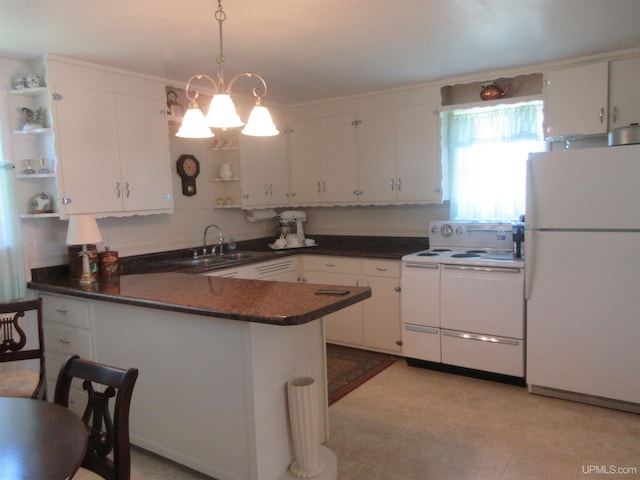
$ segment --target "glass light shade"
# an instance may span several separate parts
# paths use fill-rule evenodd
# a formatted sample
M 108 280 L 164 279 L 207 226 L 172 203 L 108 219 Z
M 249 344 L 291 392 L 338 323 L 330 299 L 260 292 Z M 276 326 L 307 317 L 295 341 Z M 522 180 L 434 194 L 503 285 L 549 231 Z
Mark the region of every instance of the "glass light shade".
M 102 237 L 95 218 L 91 215 L 74 215 L 69 217 L 69 222 L 66 241 L 66 245 L 82 245 L 99 243 L 103 241 Z
M 234 128 L 243 126 L 244 124 L 238 115 L 234 104 L 229 94 L 217 94 L 213 96 L 206 119 L 206 122 L 209 127 L 225 129 L 228 128 Z
M 209 128 L 202 112 L 197 106 L 193 107 L 190 106 L 183 118 L 181 126 L 179 130 L 176 134 L 176 136 L 186 138 L 210 138 L 214 136 L 213 132 Z
M 242 131 L 243 134 L 251 136 L 274 136 L 279 134 L 279 133 L 274 124 L 270 113 L 267 108 L 261 105 L 255 105 L 251 112 L 246 126 Z

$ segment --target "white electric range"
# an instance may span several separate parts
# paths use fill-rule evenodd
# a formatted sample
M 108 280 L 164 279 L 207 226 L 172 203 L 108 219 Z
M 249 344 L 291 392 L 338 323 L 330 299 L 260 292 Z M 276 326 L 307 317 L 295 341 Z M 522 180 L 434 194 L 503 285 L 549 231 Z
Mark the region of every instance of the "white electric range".
M 475 265 L 514 267 L 524 268 L 524 258 L 514 258 L 511 223 L 466 222 L 454 221 L 435 221 L 430 223 L 429 249 L 409 254 L 402 258 L 403 262 L 462 264 Z M 498 250 L 497 236 L 501 228 L 504 232 L 505 238 L 503 251 Z
M 524 260 L 513 256 L 511 224 L 472 222 L 439 221 L 430 223 L 430 249 L 409 254 L 402 258 L 401 316 L 403 325 L 403 355 L 408 358 L 518 378 L 524 378 Z M 497 234 L 504 232 L 505 242 L 498 246 Z

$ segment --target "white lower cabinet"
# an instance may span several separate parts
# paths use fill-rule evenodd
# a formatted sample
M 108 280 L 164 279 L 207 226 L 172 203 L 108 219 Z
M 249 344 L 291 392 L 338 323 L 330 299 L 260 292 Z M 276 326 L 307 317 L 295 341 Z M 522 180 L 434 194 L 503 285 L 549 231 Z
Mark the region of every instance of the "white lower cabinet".
M 327 342 L 379 351 L 401 354 L 400 309 L 400 297 L 399 262 L 391 260 L 380 260 L 345 257 L 303 255 L 301 267 L 303 282 L 347 286 L 370 286 L 372 290 L 372 298 L 324 317 Z
M 363 273 L 363 286 L 368 286 L 372 289 L 373 297 L 362 302 L 363 310 L 363 322 L 364 346 L 371 349 L 390 351 L 400 354 L 401 348 L 400 309 L 400 265 L 398 261 L 384 260 L 373 260 L 367 259 L 362 261 Z
M 95 360 L 95 345 L 93 335 L 91 312 L 88 302 L 67 297 L 48 294 L 41 294 L 43 305 L 43 316 L 45 345 L 46 371 L 48 395 L 48 400 L 53 400 L 57 377 L 63 362 L 69 355 L 77 355 L 86 359 Z M 74 380 L 70 394 L 70 408 L 78 414 L 82 414 L 83 404 L 78 400 L 86 395 L 82 390 L 81 382 Z

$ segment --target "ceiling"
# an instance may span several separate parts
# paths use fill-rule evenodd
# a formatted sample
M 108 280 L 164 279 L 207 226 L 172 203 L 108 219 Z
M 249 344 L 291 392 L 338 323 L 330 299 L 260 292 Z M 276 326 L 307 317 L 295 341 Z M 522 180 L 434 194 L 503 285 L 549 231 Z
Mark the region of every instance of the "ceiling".
M 265 77 L 269 88 L 267 99 L 284 105 L 380 90 L 478 72 L 559 60 L 640 46 L 640 0 L 224 0 L 223 7 L 227 15 L 224 27 L 225 79 L 243 71 L 254 71 Z M 215 74 L 218 51 L 218 26 L 214 16 L 218 2 L 210 0 L 0 0 L 0 57 L 28 60 L 50 53 L 183 82 L 196 73 Z

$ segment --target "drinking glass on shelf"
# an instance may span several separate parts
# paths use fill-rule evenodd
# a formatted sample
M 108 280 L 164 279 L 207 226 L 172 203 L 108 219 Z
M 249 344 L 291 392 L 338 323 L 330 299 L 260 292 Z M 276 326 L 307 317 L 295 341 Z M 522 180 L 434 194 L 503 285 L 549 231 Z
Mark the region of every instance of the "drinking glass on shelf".
M 35 174 L 36 172 L 33 168 L 33 160 L 31 159 L 25 159 L 24 162 L 26 167 L 24 171 L 24 174 Z
M 37 173 L 44 174 L 50 173 L 50 171 L 47 167 L 47 160 L 44 158 L 40 158 L 39 161 L 40 167 Z

